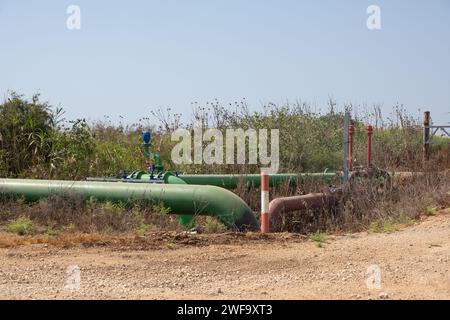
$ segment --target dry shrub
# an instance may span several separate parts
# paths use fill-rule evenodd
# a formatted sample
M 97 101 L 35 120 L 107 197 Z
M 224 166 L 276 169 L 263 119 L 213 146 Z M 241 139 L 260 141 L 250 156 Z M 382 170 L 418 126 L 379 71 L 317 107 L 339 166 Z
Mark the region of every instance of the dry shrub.
M 432 207 L 439 207 L 444 208 L 450 206 L 450 175 L 435 173 L 417 173 L 405 179 L 393 178 L 389 181 L 362 179 L 355 179 L 344 188 L 337 207 L 286 213 L 282 216 L 281 231 L 308 233 L 319 231 L 336 232 L 353 232 L 367 230 L 373 223 L 384 222 L 395 224 L 408 224 L 427 212 Z
M 34 223 L 40 227 L 42 234 L 49 230 L 71 232 L 85 232 L 94 233 L 103 232 L 110 233 L 133 232 L 144 233 L 151 230 L 175 230 L 179 229 L 177 216 L 167 214 L 168 210 L 159 204 L 139 202 L 126 204 L 107 202 L 101 203 L 93 199 L 86 201 L 79 195 L 71 193 L 52 195 L 35 203 L 28 204 L 21 200 L 14 200 L 8 199 L 2 201 L 0 212 L 0 225 L 6 225 L 15 219 L 23 217 L 31 219 Z

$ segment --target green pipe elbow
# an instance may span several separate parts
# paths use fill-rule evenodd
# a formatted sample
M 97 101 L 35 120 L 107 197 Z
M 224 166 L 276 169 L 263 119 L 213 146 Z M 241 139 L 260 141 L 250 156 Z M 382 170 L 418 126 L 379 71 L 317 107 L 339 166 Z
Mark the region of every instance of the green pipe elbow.
M 163 177 L 164 183 L 169 184 L 187 184 L 183 180 L 179 178 L 172 173 L 170 172 L 166 172 Z M 187 228 L 192 227 L 193 225 L 194 216 L 190 215 L 180 214 L 179 217 L 179 223 L 183 226 Z

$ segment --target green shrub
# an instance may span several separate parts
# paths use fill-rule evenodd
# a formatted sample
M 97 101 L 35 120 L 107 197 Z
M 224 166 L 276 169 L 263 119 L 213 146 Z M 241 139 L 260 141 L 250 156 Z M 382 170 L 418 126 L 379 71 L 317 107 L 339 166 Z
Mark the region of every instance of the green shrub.
M 227 227 L 215 217 L 207 216 L 206 216 L 203 223 L 203 228 L 205 233 L 221 233 L 226 231 L 227 229 Z
M 326 240 L 326 233 L 321 232 L 318 232 L 311 234 L 309 237 L 310 240 L 316 243 L 318 247 L 322 247 Z
M 8 231 L 21 235 L 28 235 L 33 234 L 36 232 L 36 228 L 33 223 L 29 218 L 25 217 L 20 217 L 16 219 L 11 221 L 10 222 L 7 226 Z
M 13 177 L 19 176 L 26 172 L 29 176 L 32 172 L 32 169 L 48 161 L 51 150 L 51 136 L 53 128 L 53 116 L 49 104 L 39 102 L 39 95 L 34 95 L 31 101 L 26 101 L 22 96 L 12 92 L 10 96 L 0 107 L 0 168 L 3 172 L 2 175 Z

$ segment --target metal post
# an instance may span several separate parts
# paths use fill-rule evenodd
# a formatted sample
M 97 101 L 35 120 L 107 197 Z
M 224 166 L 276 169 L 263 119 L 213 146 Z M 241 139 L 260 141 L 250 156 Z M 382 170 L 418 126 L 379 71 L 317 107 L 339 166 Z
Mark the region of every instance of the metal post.
M 349 145 L 348 164 L 348 168 L 350 172 L 353 170 L 353 138 L 355 131 L 353 124 L 350 124 L 349 129 Z
M 424 119 L 423 126 L 424 124 L 423 135 L 423 158 L 424 162 L 428 161 L 430 157 L 430 113 L 431 112 L 428 111 L 424 112 Z
M 371 166 L 371 157 L 372 139 L 373 129 L 372 125 L 368 125 L 366 129 L 367 133 L 367 167 L 370 168 Z
M 349 172 L 348 167 L 348 149 L 349 143 L 348 145 L 349 139 L 349 132 L 350 114 L 347 110 L 345 113 L 344 119 L 343 138 L 343 151 L 344 155 L 343 168 L 343 181 L 346 182 L 348 181 Z
M 269 231 L 269 176 L 267 172 L 263 171 L 261 171 L 261 233 L 268 233 Z

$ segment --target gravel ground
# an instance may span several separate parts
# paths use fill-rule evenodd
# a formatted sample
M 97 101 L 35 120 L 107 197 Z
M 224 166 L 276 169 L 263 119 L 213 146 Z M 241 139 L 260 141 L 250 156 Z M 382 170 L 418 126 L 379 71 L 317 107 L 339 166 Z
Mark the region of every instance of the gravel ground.
M 184 235 L 181 245 L 175 242 L 162 246 L 157 242 L 143 241 L 138 247 L 104 243 L 87 246 L 80 244 L 64 246 L 45 243 L 37 244 L 15 245 L 0 249 L 0 299 L 224 299 L 450 299 L 450 215 L 443 212 L 415 225 L 390 234 L 372 234 L 362 233 L 338 236 L 329 236 L 321 248 L 313 242 L 294 235 L 280 234 L 267 237 L 250 236 Z M 376 281 L 368 286 L 367 281 L 371 277 L 368 268 L 381 271 L 379 288 Z M 8 236 L 1 234 L 2 241 Z

